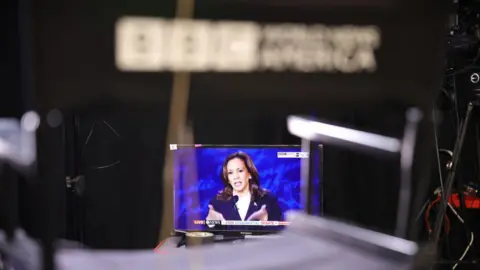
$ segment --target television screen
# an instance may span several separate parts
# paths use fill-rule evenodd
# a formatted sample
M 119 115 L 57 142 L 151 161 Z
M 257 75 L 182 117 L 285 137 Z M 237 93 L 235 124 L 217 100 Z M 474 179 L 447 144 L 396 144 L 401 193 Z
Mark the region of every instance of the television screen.
M 301 161 L 310 158 L 308 152 L 302 152 L 300 146 L 235 146 L 201 145 L 188 146 L 170 145 L 171 150 L 175 152 L 174 214 L 175 218 L 175 229 L 182 231 L 203 231 L 252 232 L 265 233 L 279 231 L 289 224 L 285 219 L 285 212 L 289 210 L 299 210 L 304 208 L 301 198 Z M 314 192 L 312 209 L 318 213 L 320 209 L 319 181 L 321 174 L 321 146 L 318 151 L 311 154 L 315 165 L 312 171 L 314 179 L 313 188 Z

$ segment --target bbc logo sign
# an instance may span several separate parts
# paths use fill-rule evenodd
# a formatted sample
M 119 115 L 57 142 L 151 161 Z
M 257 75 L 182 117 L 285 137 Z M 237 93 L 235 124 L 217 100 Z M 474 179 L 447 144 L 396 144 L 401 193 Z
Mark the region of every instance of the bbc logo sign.
M 251 71 L 257 67 L 258 59 L 258 47 L 261 36 L 261 28 L 254 23 L 246 22 L 219 22 L 178 20 L 166 20 L 151 18 L 142 18 L 129 17 L 118 20 L 116 27 L 116 66 L 123 71 L 203 71 L 207 70 L 218 71 Z
M 330 26 L 319 24 L 308 25 L 283 23 L 277 24 L 259 24 L 254 22 L 190 20 L 170 20 L 136 17 L 127 17 L 119 20 L 116 26 L 116 65 L 119 70 L 127 72 L 163 72 L 167 71 L 204 72 L 242 72 L 265 71 L 282 72 L 286 71 L 303 72 L 339 72 L 343 73 L 366 72 L 375 72 L 377 67 L 375 52 L 381 45 L 381 33 L 377 26 L 358 26 L 350 25 Z

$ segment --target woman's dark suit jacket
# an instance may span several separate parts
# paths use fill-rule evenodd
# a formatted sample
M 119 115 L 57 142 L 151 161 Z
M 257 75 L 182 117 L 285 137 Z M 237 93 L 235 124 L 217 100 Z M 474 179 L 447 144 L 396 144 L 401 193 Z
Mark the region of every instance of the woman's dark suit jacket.
M 274 195 L 268 192 L 262 197 L 251 201 L 246 215 L 245 220 L 247 220 L 252 214 L 261 209 L 262 205 L 265 205 L 268 215 L 268 221 L 284 221 L 283 213 L 280 207 L 277 199 Z M 210 201 L 210 203 L 216 211 L 222 214 L 225 220 L 242 220 L 238 212 L 232 199 L 228 200 L 220 200 L 216 197 Z M 243 231 L 258 230 L 264 230 L 268 231 L 273 230 L 279 230 L 281 226 L 220 226 L 218 225 L 214 227 L 208 229 L 221 230 L 236 230 Z

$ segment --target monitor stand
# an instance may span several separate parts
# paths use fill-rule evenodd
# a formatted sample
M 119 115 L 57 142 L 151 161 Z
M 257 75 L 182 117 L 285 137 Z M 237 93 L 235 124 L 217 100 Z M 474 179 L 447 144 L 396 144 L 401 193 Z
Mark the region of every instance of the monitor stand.
M 227 236 L 220 234 L 218 234 L 214 236 L 214 241 L 217 242 L 230 242 L 240 240 L 244 240 L 247 238 L 243 235 Z
M 244 235 L 228 236 L 221 234 L 215 234 L 214 237 L 214 243 L 225 242 L 231 242 L 242 241 L 246 239 L 246 238 Z M 186 234 L 182 234 L 177 244 L 177 248 L 179 248 L 183 246 L 186 246 Z

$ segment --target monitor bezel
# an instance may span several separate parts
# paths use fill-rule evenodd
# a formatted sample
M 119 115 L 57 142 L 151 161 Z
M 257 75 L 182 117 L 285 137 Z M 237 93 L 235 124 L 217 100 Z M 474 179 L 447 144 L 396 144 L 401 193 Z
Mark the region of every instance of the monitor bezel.
M 176 228 L 176 207 L 175 192 L 176 182 L 173 185 L 173 227 L 174 229 L 172 233 L 173 236 L 180 236 L 189 232 L 209 232 L 216 235 L 229 236 L 238 236 L 261 235 L 275 234 L 280 232 L 283 230 L 261 230 L 255 231 L 217 230 L 213 229 L 203 230 L 184 230 Z M 301 145 L 295 144 L 288 145 L 284 144 L 279 145 L 249 144 L 244 145 L 240 144 L 170 144 L 172 145 L 176 145 L 176 149 L 187 148 L 252 148 L 301 148 Z M 323 176 L 324 178 L 323 169 L 323 154 L 324 148 L 323 144 L 319 144 L 315 147 L 318 154 L 318 164 L 317 162 L 319 173 L 318 175 L 319 179 L 318 187 L 319 201 L 320 199 L 318 212 L 321 216 L 324 210 L 323 205 L 324 205 L 323 198 Z

